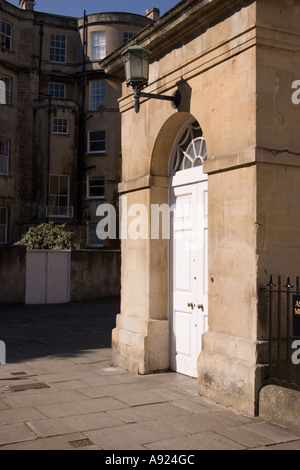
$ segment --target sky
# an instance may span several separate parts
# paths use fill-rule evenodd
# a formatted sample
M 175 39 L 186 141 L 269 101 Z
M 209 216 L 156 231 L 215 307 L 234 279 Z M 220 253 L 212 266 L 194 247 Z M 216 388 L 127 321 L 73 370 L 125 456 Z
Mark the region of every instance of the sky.
M 158 8 L 162 16 L 165 13 L 179 2 L 179 0 L 105 0 L 100 0 L 36 0 L 35 5 L 35 10 L 37 11 L 50 13 L 67 16 L 82 17 L 85 9 L 86 10 L 86 14 L 117 11 L 134 13 L 144 15 L 147 9 Z M 19 0 L 7 0 L 12 4 L 19 7 Z

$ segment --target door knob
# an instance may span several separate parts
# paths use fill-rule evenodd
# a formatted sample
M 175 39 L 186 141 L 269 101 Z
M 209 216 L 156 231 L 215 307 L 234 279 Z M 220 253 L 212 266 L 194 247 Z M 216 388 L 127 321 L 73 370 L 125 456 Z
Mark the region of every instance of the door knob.
M 198 309 L 202 309 L 200 310 L 204 311 L 204 305 L 202 304 L 198 304 Z
M 193 309 L 194 309 L 194 305 L 195 306 L 192 302 L 190 303 L 188 303 L 187 306 Z

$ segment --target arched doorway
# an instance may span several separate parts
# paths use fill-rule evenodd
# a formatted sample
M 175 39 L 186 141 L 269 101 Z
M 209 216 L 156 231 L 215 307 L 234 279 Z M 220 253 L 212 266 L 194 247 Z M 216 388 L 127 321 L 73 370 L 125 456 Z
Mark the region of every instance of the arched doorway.
M 169 244 L 169 311 L 170 333 L 170 363 L 171 369 L 186 375 L 197 377 L 197 362 L 201 349 L 201 338 L 208 326 L 207 276 L 207 235 L 208 207 L 207 203 L 208 187 L 207 176 L 203 172 L 203 162 L 207 157 L 206 144 L 201 127 L 196 120 L 192 118 L 187 121 L 178 134 L 171 153 L 169 168 L 169 203 L 172 209 L 171 214 L 171 234 Z

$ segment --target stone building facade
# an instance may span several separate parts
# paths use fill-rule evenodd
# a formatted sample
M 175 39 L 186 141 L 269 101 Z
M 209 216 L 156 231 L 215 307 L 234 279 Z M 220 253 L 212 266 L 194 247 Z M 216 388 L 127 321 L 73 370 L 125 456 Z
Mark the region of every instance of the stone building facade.
M 180 2 L 154 25 L 138 35 L 139 44 L 151 52 L 149 82 L 145 92 L 170 95 L 177 89 L 181 92 L 181 104 L 175 111 L 169 103 L 142 97 L 139 114 L 135 113 L 132 89 L 124 84 L 120 108 L 122 116 L 122 181 L 119 188 L 122 199 L 122 216 L 128 229 L 134 217 L 137 225 L 138 213 L 128 211 L 137 204 L 146 208 L 148 227 L 136 237 L 124 236 L 122 242 L 122 286 L 121 309 L 112 337 L 114 363 L 140 374 L 145 374 L 172 369 L 198 378 L 199 393 L 221 403 L 252 414 L 257 413 L 259 391 L 263 383 L 268 364 L 268 320 L 259 303 L 259 288 L 268 281 L 270 274 L 295 275 L 299 270 L 300 248 L 300 211 L 298 202 L 300 195 L 300 137 L 299 131 L 300 107 L 291 99 L 300 75 L 300 6 L 297 0 L 186 0 Z M 170 216 L 170 237 L 151 237 L 149 226 L 154 225 L 152 207 L 172 204 L 175 211 Z M 101 62 L 106 73 L 124 78 L 123 47 Z
M 118 208 L 118 194 L 117 185 L 120 180 L 121 162 L 120 117 L 118 102 L 121 92 L 120 78 L 105 74 L 98 61 L 104 58 L 142 29 L 153 24 L 158 11 L 150 10 L 143 16 L 126 13 L 98 13 L 77 18 L 54 15 L 35 11 L 33 0 L 20 0 L 19 8 L 3 0 L 0 5 L 1 37 L 0 62 L 0 83 L 5 86 L 5 104 L 0 104 L 0 244 L 16 243 L 28 227 L 47 220 L 67 224 L 68 229 L 76 233 L 76 240 L 81 248 L 106 246 L 96 235 L 96 225 L 99 219 L 96 215 L 97 207 L 105 201 Z M 110 241 L 110 246 L 116 245 L 117 241 Z

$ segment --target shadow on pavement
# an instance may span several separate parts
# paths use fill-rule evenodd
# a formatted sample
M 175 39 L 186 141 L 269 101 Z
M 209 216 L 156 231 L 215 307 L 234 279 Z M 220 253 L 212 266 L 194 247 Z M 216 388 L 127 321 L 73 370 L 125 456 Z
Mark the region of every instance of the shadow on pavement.
M 73 303 L 60 305 L 17 305 L 0 307 L 0 339 L 6 343 L 6 364 L 15 363 L 26 360 L 54 355 L 63 356 L 76 356 L 87 350 L 111 347 L 111 333 L 116 324 L 116 316 L 120 311 L 120 298 L 110 298 L 92 302 Z

